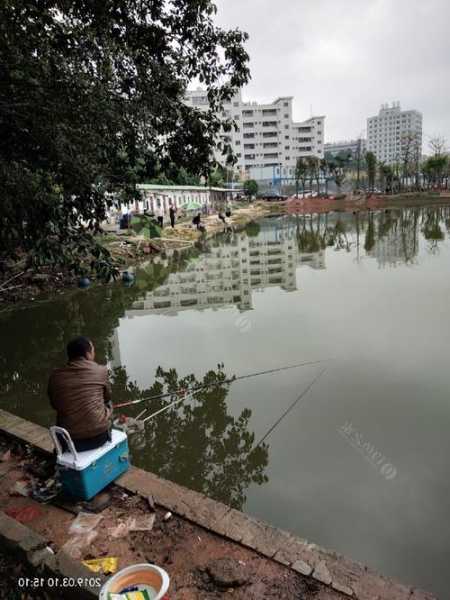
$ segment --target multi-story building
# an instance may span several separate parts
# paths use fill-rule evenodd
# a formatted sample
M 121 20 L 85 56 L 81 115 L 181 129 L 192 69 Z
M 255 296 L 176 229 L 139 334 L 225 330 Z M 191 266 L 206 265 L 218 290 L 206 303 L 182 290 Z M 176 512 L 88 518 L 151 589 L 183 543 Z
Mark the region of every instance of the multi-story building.
M 405 159 L 405 154 L 408 153 L 411 160 L 414 153 L 422 153 L 422 114 L 416 110 L 401 111 L 400 102 L 394 102 L 391 107 L 387 104 L 382 105 L 378 115 L 367 118 L 367 150 L 373 152 L 379 161 L 388 164 L 398 163 Z
M 362 138 L 358 139 L 328 143 L 325 144 L 324 149 L 325 155 L 330 154 L 328 155 L 336 156 L 340 154 L 346 154 L 351 155 L 352 159 L 357 159 L 359 154 L 362 158 L 366 151 L 366 140 Z
M 222 142 L 229 144 L 237 158 L 236 167 L 244 177 L 254 178 L 258 180 L 293 177 L 296 163 L 298 157 L 315 156 L 322 158 L 324 154 L 324 138 L 325 116 L 314 116 L 302 122 L 294 122 L 292 112 L 293 97 L 281 97 L 268 104 L 261 104 L 254 102 L 243 102 L 241 91 L 223 107 L 223 117 L 232 118 L 236 123 L 237 129 L 221 135 Z M 209 107 L 206 92 L 201 90 L 187 92 L 186 103 L 203 111 Z M 218 150 L 216 160 L 223 163 L 223 157 Z

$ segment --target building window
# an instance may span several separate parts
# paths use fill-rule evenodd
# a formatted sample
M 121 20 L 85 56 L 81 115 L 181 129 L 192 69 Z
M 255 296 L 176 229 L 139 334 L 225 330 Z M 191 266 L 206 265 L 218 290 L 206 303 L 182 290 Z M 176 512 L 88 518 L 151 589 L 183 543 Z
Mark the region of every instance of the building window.
M 243 116 L 246 117 L 253 117 L 254 113 L 253 110 L 243 110 L 242 113 Z
M 208 102 L 207 97 L 192 97 L 192 103 L 195 104 L 208 104 Z
M 289 103 L 288 102 L 284 102 L 283 105 L 283 106 L 288 107 L 289 105 Z
M 285 129 L 289 129 L 289 125 L 285 125 L 284 127 Z
M 255 137 L 255 134 L 253 133 L 244 133 L 243 136 L 245 139 L 250 139 Z
M 277 121 L 263 121 L 262 124 L 263 127 L 276 127 L 277 125 Z
M 288 114 L 284 114 L 284 118 L 289 118 L 289 115 Z
M 290 146 L 285 146 L 285 150 L 290 150 Z

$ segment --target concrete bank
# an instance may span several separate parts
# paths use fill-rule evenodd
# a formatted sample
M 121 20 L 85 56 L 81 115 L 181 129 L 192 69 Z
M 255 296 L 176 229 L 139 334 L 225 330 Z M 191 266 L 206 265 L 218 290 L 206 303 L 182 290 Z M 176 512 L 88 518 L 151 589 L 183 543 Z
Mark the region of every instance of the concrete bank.
M 381 576 L 363 565 L 303 540 L 197 493 L 137 468 L 132 468 L 115 483 L 120 490 L 145 497 L 152 493 L 158 506 L 170 511 L 193 524 L 230 543 L 229 550 L 238 546 L 250 550 L 274 564 L 298 575 L 315 587 L 314 598 L 328 600 L 350 597 L 360 600 L 437 600 L 433 595 L 398 583 Z M 46 429 L 0 409 L 0 432 L 27 444 L 47 454 L 52 451 L 52 445 Z M 36 550 L 45 549 L 45 541 L 40 540 Z M 2 525 L 5 521 L 0 520 L 0 543 L 3 537 Z M 55 562 L 59 561 L 57 552 Z M 203 596 L 214 598 L 219 596 Z

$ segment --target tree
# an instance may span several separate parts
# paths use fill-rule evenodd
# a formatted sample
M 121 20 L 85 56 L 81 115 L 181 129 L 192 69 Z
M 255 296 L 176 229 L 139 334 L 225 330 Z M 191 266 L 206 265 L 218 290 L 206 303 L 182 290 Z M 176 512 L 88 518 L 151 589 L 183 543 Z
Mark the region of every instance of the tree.
M 410 185 L 412 176 L 417 174 L 421 151 L 420 144 L 420 138 L 416 132 L 406 132 L 401 139 L 400 155 L 401 173 L 401 186 Z M 416 176 L 416 182 L 418 182 L 418 177 Z
M 445 155 L 429 157 L 422 165 L 422 173 L 424 178 L 428 184 L 428 189 L 432 186 L 436 186 L 440 188 L 444 187 L 444 178 L 446 181 L 446 188 L 448 183 L 448 179 L 449 157 Z
M 430 149 L 434 157 L 440 157 L 447 154 L 447 139 L 442 136 L 435 136 L 430 139 L 429 144 Z
M 325 184 L 325 195 L 328 196 L 328 182 L 329 166 L 328 161 L 324 158 L 320 160 L 319 168 L 323 179 Z
M 297 160 L 295 170 L 296 192 L 296 196 L 298 199 L 299 183 L 301 181 L 303 197 L 305 197 L 305 189 L 306 181 L 308 174 L 308 167 L 307 163 L 303 157 L 299 157 Z
M 345 180 L 348 167 L 349 161 L 348 155 L 343 156 L 337 155 L 329 162 L 329 170 L 336 184 L 338 193 L 341 193 L 341 188 Z
M 310 187 L 312 193 L 313 185 L 313 181 L 317 182 L 316 183 L 318 196 L 320 193 L 320 177 L 321 173 L 320 166 L 320 159 L 315 156 L 309 156 L 306 160 L 308 173 L 310 180 Z
M 394 177 L 393 170 L 391 166 L 381 162 L 378 167 L 380 176 L 381 184 L 385 193 L 389 192 L 393 193 L 393 181 Z
M 366 164 L 367 165 L 368 183 L 369 192 L 373 192 L 375 185 L 376 170 L 377 162 L 376 155 L 372 152 L 368 151 L 365 156 Z
M 244 189 L 246 196 L 251 197 L 256 196 L 258 192 L 258 183 L 254 180 L 251 179 L 244 182 Z
M 0 262 L 27 253 L 31 265 L 48 263 L 77 268 L 82 260 L 88 265 L 103 264 L 108 260 L 107 252 L 93 242 L 93 234 L 99 231 L 108 203 L 119 197 L 131 202 L 138 197 L 137 183 L 150 179 L 174 164 L 195 176 L 208 173 L 212 160 L 212 150 L 221 131 L 231 131 L 232 120 L 221 118 L 221 106 L 249 79 L 248 56 L 243 45 L 248 36 L 238 30 L 224 31 L 214 24 L 215 4 L 210 0 L 168 0 L 164 2 L 125 0 L 83 0 L 72 2 L 26 0 L 22 2 L 3 2 L 0 8 L 0 173 L 3 184 L 0 220 Z M 187 84 L 197 78 L 207 89 L 209 107 L 201 112 L 184 102 Z

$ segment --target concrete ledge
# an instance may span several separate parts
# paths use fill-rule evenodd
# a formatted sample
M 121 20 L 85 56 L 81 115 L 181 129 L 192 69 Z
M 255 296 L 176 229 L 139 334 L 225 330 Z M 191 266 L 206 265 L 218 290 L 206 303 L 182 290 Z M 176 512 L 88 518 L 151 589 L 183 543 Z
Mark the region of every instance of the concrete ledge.
M 90 587 L 87 583 L 91 580 L 100 578 L 102 585 L 105 578 L 94 574 L 80 563 L 61 551 L 55 556 L 49 548 L 47 540 L 16 520 L 0 511 L 0 543 L 2 551 L 6 551 L 9 555 L 18 559 L 38 577 L 55 582 L 52 586 L 48 588 L 48 592 L 59 598 L 63 597 L 69 599 L 91 600 L 98 599 L 99 587 Z M 72 585 L 74 579 L 84 581 L 87 585 Z M 27 588 L 29 592 L 32 588 Z
M 308 542 L 285 531 L 276 528 L 196 492 L 137 468 L 133 467 L 114 483 L 129 492 L 144 496 L 153 495 L 158 505 L 212 532 L 249 548 L 285 566 L 306 577 L 310 577 L 336 591 L 358 600 L 438 600 L 435 596 L 398 583 L 383 577 L 357 562 Z M 53 447 L 47 428 L 36 425 L 0 409 L 0 431 L 21 441 L 26 442 L 45 453 L 52 453 Z

